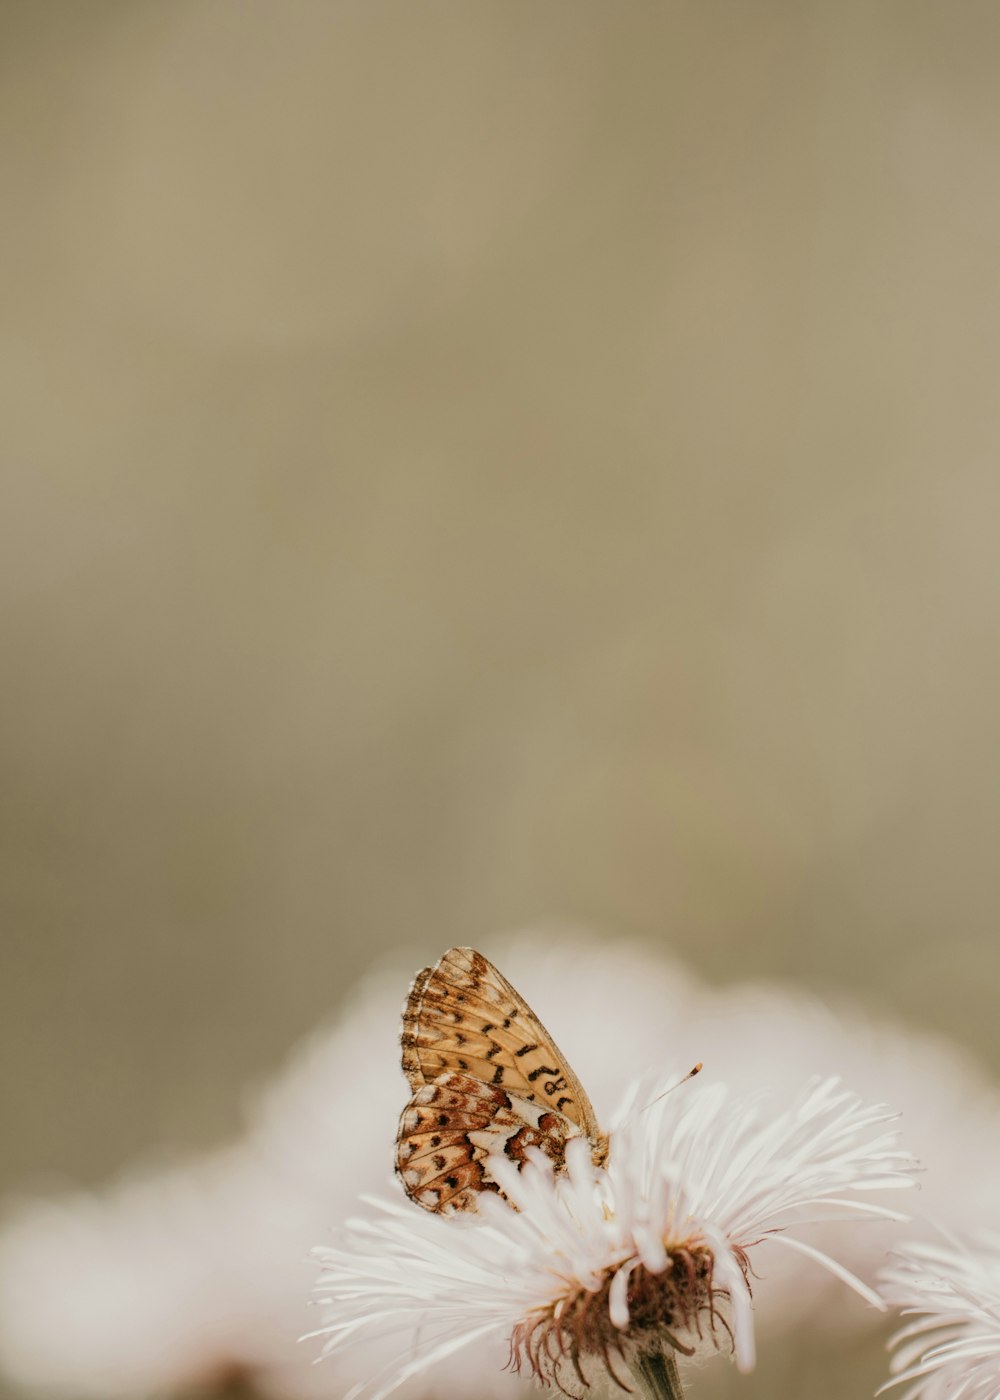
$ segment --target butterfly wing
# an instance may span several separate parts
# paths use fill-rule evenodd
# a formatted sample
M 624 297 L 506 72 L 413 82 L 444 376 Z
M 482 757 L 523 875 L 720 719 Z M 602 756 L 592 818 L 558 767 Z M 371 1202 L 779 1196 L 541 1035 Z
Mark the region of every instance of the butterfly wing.
M 528 1147 L 537 1147 L 552 1159 L 557 1171 L 565 1166 L 565 1143 L 580 1132 L 568 1119 L 467 1074 L 445 1072 L 418 1088 L 401 1116 L 396 1145 L 396 1170 L 409 1197 L 427 1210 L 438 1213 L 475 1210 L 481 1193 L 488 1190 L 504 1195 L 492 1174 L 490 1158 L 503 1154 L 519 1166 L 525 1161 Z
M 501 1152 L 521 1165 L 527 1146 L 540 1147 L 560 1170 L 565 1166 L 565 1142 L 582 1134 L 590 1140 L 595 1164 L 606 1160 L 607 1143 L 585 1091 L 547 1031 L 524 1000 L 488 960 L 473 949 L 453 948 L 433 967 L 421 971 L 414 983 L 405 1007 L 401 1040 L 403 1068 L 415 1094 L 401 1118 L 396 1150 L 396 1167 L 410 1197 L 431 1211 L 474 1209 L 479 1191 L 499 1189 L 489 1171 L 488 1156 Z
M 566 1117 L 596 1144 L 602 1134 L 588 1096 L 550 1035 L 521 996 L 483 955 L 469 948 L 451 948 L 434 967 L 420 972 L 411 990 L 404 1013 L 402 1036 L 403 1068 L 414 1090 L 446 1071 L 464 1073 Z

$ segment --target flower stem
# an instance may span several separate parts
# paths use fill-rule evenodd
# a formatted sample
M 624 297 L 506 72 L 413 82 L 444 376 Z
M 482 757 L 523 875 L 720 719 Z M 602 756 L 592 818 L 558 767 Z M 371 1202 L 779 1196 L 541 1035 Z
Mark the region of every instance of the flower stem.
M 633 1364 L 633 1368 L 649 1400 L 683 1400 L 683 1393 L 678 1370 L 673 1350 L 642 1353 Z

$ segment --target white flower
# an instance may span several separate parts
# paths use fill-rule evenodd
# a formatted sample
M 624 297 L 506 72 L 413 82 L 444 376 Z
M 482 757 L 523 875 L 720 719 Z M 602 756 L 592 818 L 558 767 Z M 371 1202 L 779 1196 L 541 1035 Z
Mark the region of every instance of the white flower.
M 347 1348 L 319 1368 L 298 1339 L 307 1325 L 308 1248 L 354 1210 L 359 1194 L 378 1189 L 390 1170 L 392 1137 L 408 1093 L 399 1066 L 399 1008 L 416 959 L 409 953 L 353 989 L 339 1024 L 316 1031 L 251 1107 L 243 1139 L 187 1166 L 134 1174 L 100 1192 L 8 1207 L 0 1238 L 0 1364 L 16 1386 L 76 1397 L 125 1400 L 202 1383 L 207 1374 L 232 1367 L 251 1373 L 256 1389 L 275 1400 L 329 1400 L 371 1372 L 371 1357 Z M 727 1082 L 736 1096 L 768 1088 L 787 1103 L 804 1076 L 836 1074 L 866 1096 L 901 1109 L 907 1144 L 926 1167 L 916 1207 L 963 1234 L 1000 1221 L 1000 1202 L 990 1172 L 968 1173 L 967 1163 L 1000 1158 L 1000 1093 L 967 1053 L 938 1037 L 874 1020 L 848 1004 L 836 1013 L 798 988 L 744 984 L 711 988 L 678 963 L 621 940 L 601 941 L 549 928 L 485 948 L 553 1030 L 606 1125 L 625 1080 L 648 1067 L 705 1060 L 704 1078 Z M 874 1314 L 806 1260 L 775 1247 L 753 1304 L 757 1331 L 826 1326 L 851 1335 Z M 512 1396 L 518 1387 L 502 1369 L 507 1351 L 485 1338 L 435 1368 L 435 1393 L 441 1397 Z M 864 1231 L 814 1226 L 810 1239 L 867 1282 L 902 1237 L 892 1221 L 875 1221 Z
M 566 1176 L 556 1177 L 541 1153 L 519 1174 L 513 1163 L 495 1158 L 490 1167 L 517 1211 L 486 1195 L 478 1216 L 441 1219 L 404 1201 L 372 1202 L 379 1214 L 352 1222 L 340 1246 L 316 1250 L 323 1266 L 317 1292 L 328 1310 L 321 1329 L 327 1354 L 374 1341 L 391 1349 L 391 1359 L 354 1392 L 380 1400 L 399 1384 L 474 1341 L 491 1338 L 509 1343 L 515 1367 L 574 1394 L 602 1370 L 615 1378 L 644 1358 L 731 1343 L 740 1367 L 748 1370 L 755 1360 L 750 1287 L 751 1257 L 767 1243 L 804 1254 L 853 1286 L 873 1307 L 884 1307 L 878 1296 L 833 1259 L 790 1232 L 817 1219 L 902 1218 L 859 1194 L 909 1184 L 912 1161 L 899 1149 L 885 1110 L 868 1108 L 833 1080 L 813 1082 L 781 1111 L 768 1110 L 763 1101 L 736 1101 L 723 1085 L 695 1081 L 659 1098 L 664 1086 L 633 1095 L 619 1117 L 606 1170 L 594 1168 L 588 1143 L 580 1138 L 568 1144 Z
M 893 1378 L 883 1390 L 898 1385 L 906 1385 L 898 1400 L 960 1400 L 992 1400 L 1000 1394 L 1000 1235 L 988 1234 L 975 1248 L 954 1242 L 940 1245 L 923 1243 L 908 1247 L 884 1273 L 883 1297 L 915 1320 L 903 1327 L 892 1341 L 895 1351 L 892 1363 Z
M 299 1338 L 308 1323 L 309 1249 L 354 1208 L 359 1194 L 380 1184 L 391 1165 L 391 1140 L 407 1093 L 400 1069 L 399 1032 L 401 1003 L 412 972 L 412 955 L 399 955 L 352 989 L 350 1004 L 337 1025 L 317 1030 L 297 1049 L 289 1064 L 252 1104 L 242 1140 L 181 1166 L 129 1171 L 102 1191 L 8 1205 L 0 1234 L 0 1368 L 18 1387 L 98 1400 L 123 1400 L 203 1385 L 215 1375 L 243 1372 L 261 1393 L 276 1400 L 324 1400 L 355 1383 L 367 1364 L 360 1353 L 344 1358 L 341 1367 L 316 1368 Z M 553 1021 L 582 1024 L 602 1010 L 608 1040 L 628 1045 L 631 1064 L 646 1065 L 663 1053 L 662 1006 L 687 985 L 688 976 L 649 952 L 548 930 L 540 957 L 537 937 L 514 940 L 500 956 L 527 989 L 557 988 Z M 607 1055 L 594 1055 L 586 1037 L 579 1054 L 596 1102 L 608 1102 L 620 1071 Z M 437 1374 L 442 1393 L 465 1396 L 470 1384 L 468 1356 Z M 513 1395 L 517 1388 L 498 1366 L 495 1380 L 476 1381 L 478 1397 Z M 620 996 L 608 1007 L 606 990 L 613 975 Z M 65 1345 L 52 1345 L 56 1325 Z

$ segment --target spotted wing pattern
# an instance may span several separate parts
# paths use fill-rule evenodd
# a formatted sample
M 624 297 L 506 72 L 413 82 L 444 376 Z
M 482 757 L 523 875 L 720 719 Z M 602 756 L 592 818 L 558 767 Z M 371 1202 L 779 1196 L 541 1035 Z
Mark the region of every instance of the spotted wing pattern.
M 401 1117 L 396 1147 L 396 1168 L 409 1197 L 429 1211 L 444 1213 L 476 1209 L 480 1192 L 491 1191 L 504 1195 L 490 1172 L 489 1157 L 503 1153 L 520 1166 L 526 1160 L 528 1147 L 538 1147 L 560 1168 L 565 1165 L 565 1142 L 572 1136 L 579 1136 L 579 1130 L 560 1114 L 542 1111 L 538 1106 L 467 1075 L 446 1072 L 417 1090 Z
M 501 1151 L 521 1164 L 527 1145 L 539 1146 L 561 1171 L 565 1164 L 565 1142 L 582 1134 L 590 1140 L 595 1165 L 606 1161 L 608 1144 L 585 1091 L 545 1028 L 520 996 L 484 956 L 469 948 L 452 948 L 434 967 L 423 970 L 414 982 L 405 1008 L 401 1041 L 403 1068 L 415 1093 L 400 1122 L 396 1153 L 397 1170 L 410 1197 L 431 1211 L 474 1209 L 479 1191 L 500 1189 L 489 1173 L 488 1156 Z

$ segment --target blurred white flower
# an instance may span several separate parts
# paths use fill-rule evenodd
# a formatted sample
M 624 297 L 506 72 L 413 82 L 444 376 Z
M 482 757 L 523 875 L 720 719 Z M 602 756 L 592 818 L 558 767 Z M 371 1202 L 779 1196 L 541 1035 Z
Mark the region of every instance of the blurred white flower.
M 801 990 L 761 984 L 738 984 L 721 990 L 702 987 L 688 1005 L 681 1033 L 687 1042 L 699 1029 L 705 1037 L 699 1055 L 720 1079 L 739 1091 L 766 1087 L 787 1090 L 804 1074 L 836 1074 L 857 1093 L 883 1101 L 899 1112 L 906 1145 L 920 1163 L 919 1195 L 905 1207 L 918 1218 L 901 1233 L 899 1225 L 875 1222 L 871 1229 L 842 1238 L 836 1230 L 819 1224 L 812 1239 L 819 1247 L 834 1247 L 845 1265 L 871 1283 L 888 1255 L 904 1239 L 931 1238 L 935 1230 L 921 1222 L 933 1219 L 960 1233 L 973 1233 L 990 1223 L 1000 1230 L 1000 1201 L 989 1172 L 969 1172 L 968 1162 L 995 1160 L 1000 1152 L 1000 1091 L 969 1052 L 944 1038 L 873 1017 L 849 1002 L 833 1007 Z M 873 1314 L 843 1305 L 818 1275 L 804 1286 L 798 1270 L 775 1269 L 757 1310 L 758 1324 L 788 1330 L 802 1325 L 836 1331 L 868 1325 Z
M 992 1400 L 1000 1394 L 1000 1235 L 993 1234 L 972 1247 L 956 1243 L 914 1245 L 901 1253 L 883 1275 L 883 1297 L 915 1320 L 904 1326 L 893 1339 L 892 1379 L 882 1391 L 904 1384 L 898 1400 Z
M 263 1319 L 240 1315 L 247 1298 L 228 1248 L 231 1240 L 216 1222 L 242 1210 L 250 1213 L 262 1196 L 250 1160 L 235 1151 L 186 1168 L 175 1168 L 150 1178 L 126 1181 L 105 1199 L 79 1193 L 27 1209 L 9 1224 L 0 1241 L 0 1350 L 8 1373 L 19 1383 L 98 1400 L 171 1389 L 178 1383 L 211 1387 L 243 1370 L 266 1340 L 253 1332 Z
M 286 1397 L 330 1396 L 329 1376 L 322 1383 L 298 1339 L 308 1322 L 309 1250 L 333 1217 L 345 1214 L 379 1158 L 379 1135 L 391 1139 L 400 1090 L 397 1044 L 400 996 L 407 974 L 402 968 L 393 976 L 372 978 L 358 989 L 355 1007 L 338 1028 L 317 1033 L 298 1052 L 282 1078 L 256 1098 L 244 1140 L 187 1164 L 133 1173 L 101 1195 L 78 1193 L 48 1201 L 8 1206 L 0 1240 L 0 1366 L 17 1385 L 90 1400 L 118 1400 L 212 1386 L 216 1378 L 241 1375 L 265 1393 Z
M 129 1179 L 104 1194 L 11 1207 L 0 1237 L 0 1364 L 16 1384 L 73 1396 L 125 1400 L 200 1383 L 213 1374 L 249 1371 L 257 1389 L 280 1400 L 333 1396 L 371 1372 L 360 1349 L 316 1368 L 309 1346 L 297 1340 L 308 1326 L 309 1248 L 354 1210 L 357 1197 L 391 1182 L 393 1137 L 408 1092 L 400 1070 L 398 1036 L 402 1001 L 417 959 L 408 954 L 355 988 L 339 1025 L 316 1033 L 252 1107 L 244 1140 L 191 1165 Z M 804 1076 L 837 1074 L 853 1090 L 902 1111 L 906 1144 L 926 1165 L 919 1198 L 905 1208 L 925 1210 L 960 1233 L 1000 1219 L 993 1183 L 969 1174 L 966 1163 L 1000 1158 L 1000 1095 L 969 1057 L 945 1041 L 877 1023 L 849 1007 L 836 1014 L 800 991 L 751 986 L 711 989 L 677 964 L 631 945 L 547 931 L 485 948 L 552 1029 L 606 1124 L 625 1084 L 646 1068 L 704 1060 L 704 1082 L 726 1082 L 736 1094 L 769 1090 L 790 1097 Z M 756 1328 L 816 1325 L 865 1326 L 872 1313 L 843 1292 L 825 1294 L 820 1270 L 804 1271 L 774 1249 L 755 1303 Z M 517 1383 L 500 1371 L 506 1354 L 486 1339 L 434 1372 L 437 1395 L 514 1395 Z M 901 1227 L 877 1221 L 830 1243 L 820 1224 L 808 1238 L 870 1284 Z
M 724 1086 L 685 1083 L 673 1094 L 661 1083 L 630 1099 L 612 1136 L 607 1169 L 594 1168 L 590 1144 L 579 1137 L 567 1144 L 567 1174 L 558 1178 L 540 1152 L 522 1173 L 501 1155 L 490 1160 L 490 1169 L 517 1211 L 484 1192 L 477 1217 L 440 1219 L 399 1200 L 376 1203 L 380 1215 L 352 1223 L 339 1247 L 316 1249 L 323 1266 L 317 1292 L 327 1307 L 323 1327 L 327 1354 L 373 1339 L 386 1346 L 391 1359 L 354 1393 L 381 1400 L 405 1380 L 482 1337 L 497 1336 L 509 1343 L 515 1368 L 572 1396 L 595 1380 L 673 1365 L 673 1355 L 731 1343 L 741 1369 L 753 1367 L 754 1346 L 749 1279 L 752 1257 L 766 1241 L 800 1252 L 851 1285 L 876 1308 L 884 1308 L 881 1298 L 829 1257 L 789 1233 L 818 1215 L 840 1221 L 904 1217 L 857 1195 L 911 1184 L 912 1161 L 899 1148 L 886 1111 L 869 1108 L 829 1079 L 809 1085 L 781 1111 L 755 1101 L 735 1102 Z M 662 1395 L 680 1393 L 667 1374 Z

